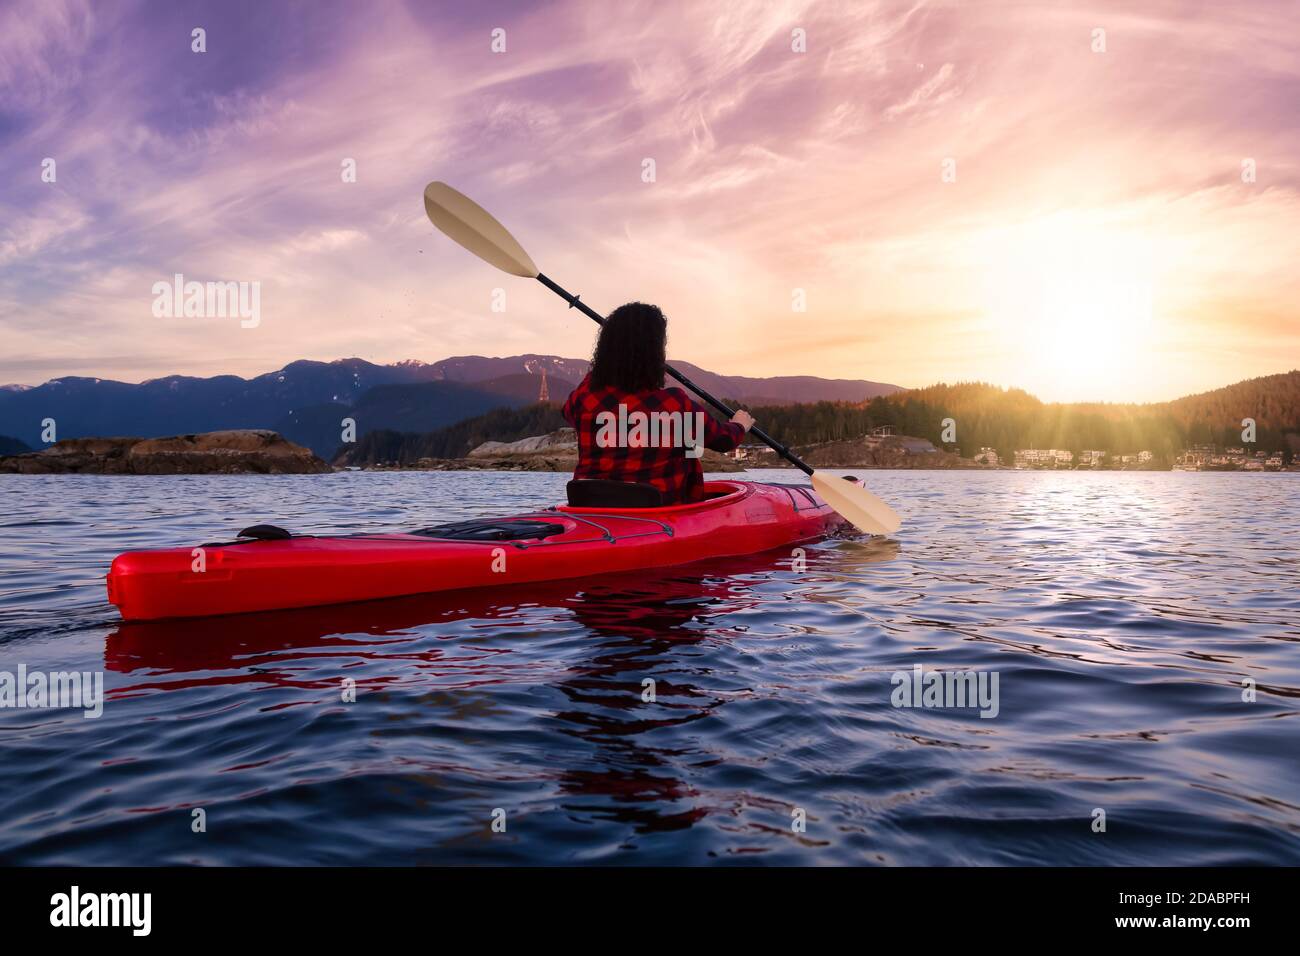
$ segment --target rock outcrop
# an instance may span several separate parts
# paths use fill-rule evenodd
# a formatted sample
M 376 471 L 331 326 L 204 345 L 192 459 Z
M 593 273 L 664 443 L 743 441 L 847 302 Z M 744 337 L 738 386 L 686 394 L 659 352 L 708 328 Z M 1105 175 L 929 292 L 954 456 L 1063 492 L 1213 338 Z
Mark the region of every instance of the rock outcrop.
M 0 473 L 43 474 L 277 474 L 309 474 L 331 472 L 331 467 L 307 449 L 286 440 L 276 432 L 258 429 L 221 431 L 150 439 L 129 437 L 65 439 L 46 449 L 26 454 L 0 457 Z
M 389 462 L 368 466 L 368 470 L 431 470 L 444 471 L 477 470 L 573 472 L 578 462 L 578 445 L 573 428 L 563 428 L 546 435 L 529 437 L 511 442 L 488 441 L 477 446 L 464 458 L 422 458 L 412 464 Z M 706 450 L 701 462 L 706 471 L 735 471 L 744 469 L 744 465 L 736 462 L 730 457 Z
M 798 453 L 812 466 L 825 468 L 914 469 L 984 469 L 994 467 L 939 449 L 928 440 L 906 436 L 883 437 L 824 443 L 798 449 Z
M 563 428 L 545 435 L 528 437 L 511 442 L 488 441 L 481 444 L 469 452 L 469 458 L 499 458 L 503 456 L 543 454 L 552 457 L 559 455 L 571 454 L 576 461 L 578 446 L 576 434 L 573 428 Z

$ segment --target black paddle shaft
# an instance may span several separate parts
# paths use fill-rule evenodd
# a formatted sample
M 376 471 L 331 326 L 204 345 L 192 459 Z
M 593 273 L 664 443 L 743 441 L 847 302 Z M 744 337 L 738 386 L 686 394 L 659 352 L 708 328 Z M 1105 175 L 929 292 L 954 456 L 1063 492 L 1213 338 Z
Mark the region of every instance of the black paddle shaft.
M 568 302 L 569 308 L 576 308 L 602 326 L 605 322 L 605 318 L 582 302 L 579 296 L 572 295 L 544 274 L 539 273 L 536 277 L 542 284 Z M 750 433 L 770 447 L 782 457 L 810 476 L 814 473 L 814 469 L 796 456 L 785 446 L 767 434 L 756 425 L 750 428 Z M 730 418 L 736 413 L 724 403 L 706 392 L 694 384 L 684 375 L 672 367 L 666 365 L 665 372 L 682 385 L 694 392 L 716 409 Z

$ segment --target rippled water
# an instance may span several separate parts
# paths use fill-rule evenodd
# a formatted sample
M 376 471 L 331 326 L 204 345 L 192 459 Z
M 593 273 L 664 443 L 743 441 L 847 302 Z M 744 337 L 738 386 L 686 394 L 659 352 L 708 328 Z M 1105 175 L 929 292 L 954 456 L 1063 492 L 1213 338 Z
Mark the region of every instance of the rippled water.
M 894 538 L 827 542 L 809 549 L 807 570 L 795 570 L 788 553 L 540 587 L 178 623 L 123 626 L 105 600 L 102 575 L 119 550 L 207 542 L 263 520 L 304 532 L 416 527 L 468 516 L 526 510 L 561 498 L 564 475 L 453 473 L 254 477 L 0 477 L 0 670 L 103 670 L 109 699 L 99 720 L 72 711 L 0 709 L 0 862 L 49 864 L 764 863 L 799 864 L 1300 864 L 1300 772 L 1296 714 L 1300 685 L 1300 528 L 1294 518 L 1300 475 L 883 472 L 868 479 L 907 519 Z M 999 712 L 891 706 L 892 675 L 915 667 L 997 674 Z M 342 678 L 356 679 L 357 703 L 340 702 Z M 193 809 L 206 812 L 206 832 L 192 833 Z M 642 702 L 645 679 L 656 681 L 657 701 Z M 1255 681 L 1257 699 L 1243 702 L 1243 679 Z M 505 833 L 492 832 L 493 811 L 504 811 Z

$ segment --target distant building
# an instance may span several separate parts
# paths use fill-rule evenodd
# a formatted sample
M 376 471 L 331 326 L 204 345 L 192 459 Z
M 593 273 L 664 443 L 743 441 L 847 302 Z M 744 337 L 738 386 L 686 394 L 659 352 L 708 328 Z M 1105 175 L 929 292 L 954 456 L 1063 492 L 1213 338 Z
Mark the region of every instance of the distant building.
M 881 438 L 891 437 L 896 434 L 895 429 L 892 425 L 882 425 L 871 428 L 870 437 Z
M 1030 468 L 1052 468 L 1071 465 L 1074 456 L 1069 450 L 1049 449 L 1021 449 L 1015 451 L 1015 467 L 1019 469 Z
M 1249 471 L 1282 470 L 1284 466 L 1284 455 L 1280 452 L 1258 451 L 1251 452 L 1239 447 L 1226 448 L 1221 452 L 1211 445 L 1193 445 L 1175 458 L 1174 465 L 1175 470 L 1199 471 L 1203 470 L 1222 471 Z M 1143 451 L 1144 460 L 1150 460 L 1150 453 Z
M 1104 451 L 1096 450 L 1082 450 L 1080 454 L 1078 465 L 1082 467 L 1096 468 L 1102 465 L 1106 454 Z
M 1152 461 L 1154 457 L 1153 453 L 1145 450 L 1135 454 L 1111 455 L 1110 459 L 1112 463 L 1117 461 L 1122 469 L 1127 469 L 1144 465 Z
M 996 450 L 990 447 L 981 447 L 979 453 L 974 456 L 974 461 L 994 466 L 1000 465 L 1000 458 Z

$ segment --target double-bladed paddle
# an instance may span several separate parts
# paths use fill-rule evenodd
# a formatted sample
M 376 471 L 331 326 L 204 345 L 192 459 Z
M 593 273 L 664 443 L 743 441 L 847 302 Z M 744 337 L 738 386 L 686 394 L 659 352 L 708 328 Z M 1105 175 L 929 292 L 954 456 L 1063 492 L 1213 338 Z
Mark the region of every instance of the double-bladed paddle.
M 436 227 L 460 245 L 495 267 L 512 275 L 535 279 L 602 326 L 604 318 L 539 271 L 519 242 L 491 215 L 467 197 L 443 182 L 430 182 L 424 192 L 424 202 L 427 215 Z M 889 505 L 859 485 L 817 472 L 756 425 L 749 432 L 811 477 L 814 488 L 835 511 L 862 531 L 874 534 L 892 534 L 901 526 L 901 519 Z M 734 414 L 733 410 L 695 385 L 685 375 L 667 365 L 665 372 L 728 417 Z

